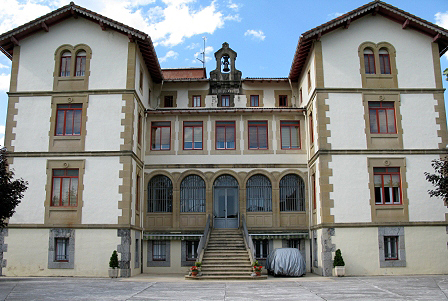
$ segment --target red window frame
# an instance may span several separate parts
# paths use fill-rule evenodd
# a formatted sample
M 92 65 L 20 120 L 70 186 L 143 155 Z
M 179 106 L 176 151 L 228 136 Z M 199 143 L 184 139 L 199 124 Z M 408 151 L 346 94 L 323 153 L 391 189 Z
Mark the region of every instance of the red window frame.
M 56 117 L 55 136 L 80 136 L 82 128 L 82 104 L 58 104 L 57 107 Z
M 396 123 L 396 115 L 394 102 L 381 102 L 368 102 L 369 109 L 370 131 L 373 134 L 397 134 Z M 381 121 L 385 121 L 385 132 L 381 126 Z
M 310 138 L 310 145 L 313 145 L 314 143 L 314 131 L 313 116 L 312 111 L 309 116 L 309 122 Z
M 71 53 L 68 51 L 64 51 L 61 55 L 60 73 L 60 77 L 68 77 L 70 76 L 71 62 Z M 69 55 L 66 55 L 67 54 Z
M 402 188 L 400 171 L 400 167 L 373 167 L 374 179 L 374 189 L 375 205 L 402 205 Z M 394 186 L 394 182 L 399 184 L 396 186 Z
M 287 107 L 288 105 L 288 100 L 287 95 L 279 95 L 279 106 L 282 107 Z
M 215 149 L 218 150 L 235 150 L 236 148 L 236 130 L 235 121 L 216 121 L 215 124 Z M 228 146 L 229 141 L 227 141 L 229 131 L 233 131 L 233 148 Z M 218 141 L 218 132 L 221 128 L 224 132 L 224 141 Z M 224 147 L 220 147 L 219 148 L 218 143 L 223 143 Z
M 200 95 L 193 95 L 192 98 L 193 103 L 193 107 L 200 107 L 202 106 L 202 102 L 201 97 Z
M 376 74 L 376 64 L 374 56 L 373 50 L 367 48 L 365 49 L 364 50 L 364 60 L 365 70 L 365 74 Z M 373 53 L 366 53 L 366 51 L 370 51 Z
M 158 151 L 166 151 L 171 149 L 171 122 L 169 121 L 160 121 L 158 122 L 152 122 L 151 125 L 151 150 Z M 164 147 L 163 141 L 167 141 L 166 140 L 167 137 L 164 138 L 164 132 L 166 136 L 166 129 L 168 129 L 169 136 L 168 139 L 168 148 Z M 157 136 L 158 135 L 157 131 L 160 130 L 158 145 L 156 142 Z
M 380 49 L 379 57 L 380 65 L 380 70 L 381 74 L 391 74 L 390 56 L 387 50 L 385 49 Z M 381 51 L 385 51 L 387 53 L 381 53 Z
M 266 121 L 248 121 L 248 149 L 252 150 L 261 149 L 268 149 L 269 145 L 268 144 L 269 139 L 268 138 L 268 122 Z M 266 139 L 265 143 L 266 147 L 260 147 L 264 145 L 262 145 L 260 139 L 260 130 L 264 128 L 265 128 L 266 134 Z M 256 147 L 251 147 L 251 141 L 252 143 L 251 136 L 251 130 L 254 130 L 255 128 L 256 134 Z
M 165 108 L 169 107 L 173 107 L 174 105 L 174 97 L 171 95 L 166 95 L 164 98 L 164 106 Z
M 221 98 L 221 106 L 224 107 L 229 107 L 230 105 L 230 95 L 222 95 Z
M 203 148 L 203 122 L 201 121 L 184 121 L 183 124 L 183 149 L 186 150 L 202 150 Z M 186 133 L 187 129 L 191 129 L 192 136 L 191 147 L 188 147 L 187 144 L 188 143 L 185 138 Z M 197 144 L 195 143 L 199 143 L 199 141 L 196 142 L 195 140 L 197 133 L 195 133 L 196 129 L 200 129 L 201 133 L 200 134 L 200 147 L 195 145 Z
M 76 207 L 77 205 L 78 194 L 79 186 L 79 169 L 53 169 L 52 174 L 52 189 L 51 204 L 49 204 L 53 207 Z M 70 192 L 70 188 L 76 188 L 75 197 Z M 67 194 L 66 204 L 63 203 L 63 198 L 60 197 Z M 59 197 L 56 203 L 56 200 L 55 192 L 58 192 Z M 76 200 L 72 200 L 73 196 Z M 68 191 L 65 190 L 68 188 Z
M 282 149 L 301 149 L 300 125 L 300 121 L 296 120 L 292 120 L 294 121 L 280 121 L 281 150 Z M 283 142 L 284 139 L 283 134 L 283 128 L 289 128 L 289 147 L 284 147 Z M 297 141 L 298 145 L 295 147 L 292 146 L 292 128 L 297 128 Z
M 259 107 L 259 95 L 250 95 L 250 106 L 253 107 Z
M 84 51 L 79 51 L 76 56 L 75 72 L 75 76 L 83 76 L 85 75 L 86 63 L 86 55 L 80 55 L 80 53 L 87 53 Z

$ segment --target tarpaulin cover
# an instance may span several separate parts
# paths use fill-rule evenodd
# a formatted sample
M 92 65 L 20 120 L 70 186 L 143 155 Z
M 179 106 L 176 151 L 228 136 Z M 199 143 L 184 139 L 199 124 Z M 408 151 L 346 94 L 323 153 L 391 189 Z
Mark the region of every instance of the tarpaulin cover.
M 278 248 L 273 251 L 268 257 L 266 261 L 266 269 L 270 272 L 274 273 L 274 275 L 295 276 L 303 276 L 306 272 L 306 263 L 299 250 L 294 248 Z

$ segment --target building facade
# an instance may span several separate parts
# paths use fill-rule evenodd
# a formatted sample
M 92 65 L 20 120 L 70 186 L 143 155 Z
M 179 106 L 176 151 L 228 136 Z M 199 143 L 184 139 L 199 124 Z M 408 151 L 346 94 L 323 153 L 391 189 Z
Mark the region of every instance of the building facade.
M 13 61 L 4 146 L 10 151 L 9 163 L 16 175 L 30 182 L 25 196 L 0 238 L 1 274 L 11 276 L 107 276 L 108 261 L 113 250 L 119 250 L 122 278 L 144 273 L 185 273 L 196 260 L 199 241 L 209 218 L 213 228 L 239 228 L 246 223 L 254 245 L 256 257 L 262 262 L 275 247 L 297 247 L 306 259 L 308 272 L 330 276 L 335 249 L 341 249 L 348 275 L 428 274 L 448 272 L 448 211 L 441 201 L 429 199 L 424 171 L 429 171 L 431 161 L 446 155 L 448 141 L 440 61 L 448 46 L 448 31 L 381 1 L 374 1 L 302 34 L 299 41 L 289 76 L 284 78 L 243 78 L 237 67 L 237 53 L 226 43 L 215 53 L 216 69 L 207 74 L 204 68 L 161 69 L 150 38 L 144 33 L 95 13 L 72 3 L 0 36 L 1 51 Z

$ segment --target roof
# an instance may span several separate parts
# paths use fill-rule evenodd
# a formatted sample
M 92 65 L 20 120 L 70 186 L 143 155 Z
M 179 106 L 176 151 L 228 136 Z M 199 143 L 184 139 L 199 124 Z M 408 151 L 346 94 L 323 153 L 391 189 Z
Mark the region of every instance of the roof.
M 301 35 L 296 50 L 290 71 L 289 78 L 293 81 L 297 81 L 307 59 L 314 40 L 320 40 L 321 36 L 341 27 L 348 28 L 351 22 L 370 14 L 375 15 L 377 14 L 401 24 L 403 29 L 410 28 L 433 38 L 433 41 L 438 43 L 439 47 L 439 55 L 442 56 L 448 49 L 448 30 L 434 24 L 379 0 L 375 0 L 343 15 L 306 32 Z
M 145 33 L 101 15 L 70 2 L 71 3 L 25 24 L 0 35 L 0 49 L 8 58 L 12 59 L 13 51 L 15 45 L 19 45 L 21 40 L 40 31 L 44 31 L 48 32 L 52 26 L 66 19 L 73 17 L 75 18 L 82 17 L 98 24 L 104 30 L 112 29 L 129 37 L 128 38 L 138 44 L 146 65 L 154 82 L 159 83 L 163 80 L 163 76 L 153 44 L 150 37 Z
M 169 79 L 167 80 L 174 79 L 203 79 L 207 78 L 206 73 L 206 69 L 204 68 L 198 68 L 192 67 L 194 68 L 178 68 L 162 69 L 162 72 L 164 79 Z

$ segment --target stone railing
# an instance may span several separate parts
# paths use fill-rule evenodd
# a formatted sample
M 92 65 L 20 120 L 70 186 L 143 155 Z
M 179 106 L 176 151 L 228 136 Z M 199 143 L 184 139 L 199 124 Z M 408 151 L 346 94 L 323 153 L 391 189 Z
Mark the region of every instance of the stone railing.
M 211 226 L 210 215 L 208 215 L 206 225 L 204 231 L 204 233 L 201 238 L 199 243 L 197 251 L 198 257 L 197 261 L 200 262 L 202 262 L 202 260 L 207 243 L 209 239 L 210 232 Z
M 245 217 L 246 216 L 242 215 L 242 227 L 243 235 L 246 246 L 247 250 L 248 249 L 251 262 L 251 264 L 254 264 L 255 260 L 255 248 L 253 244 L 252 238 L 249 236 L 247 227 Z

